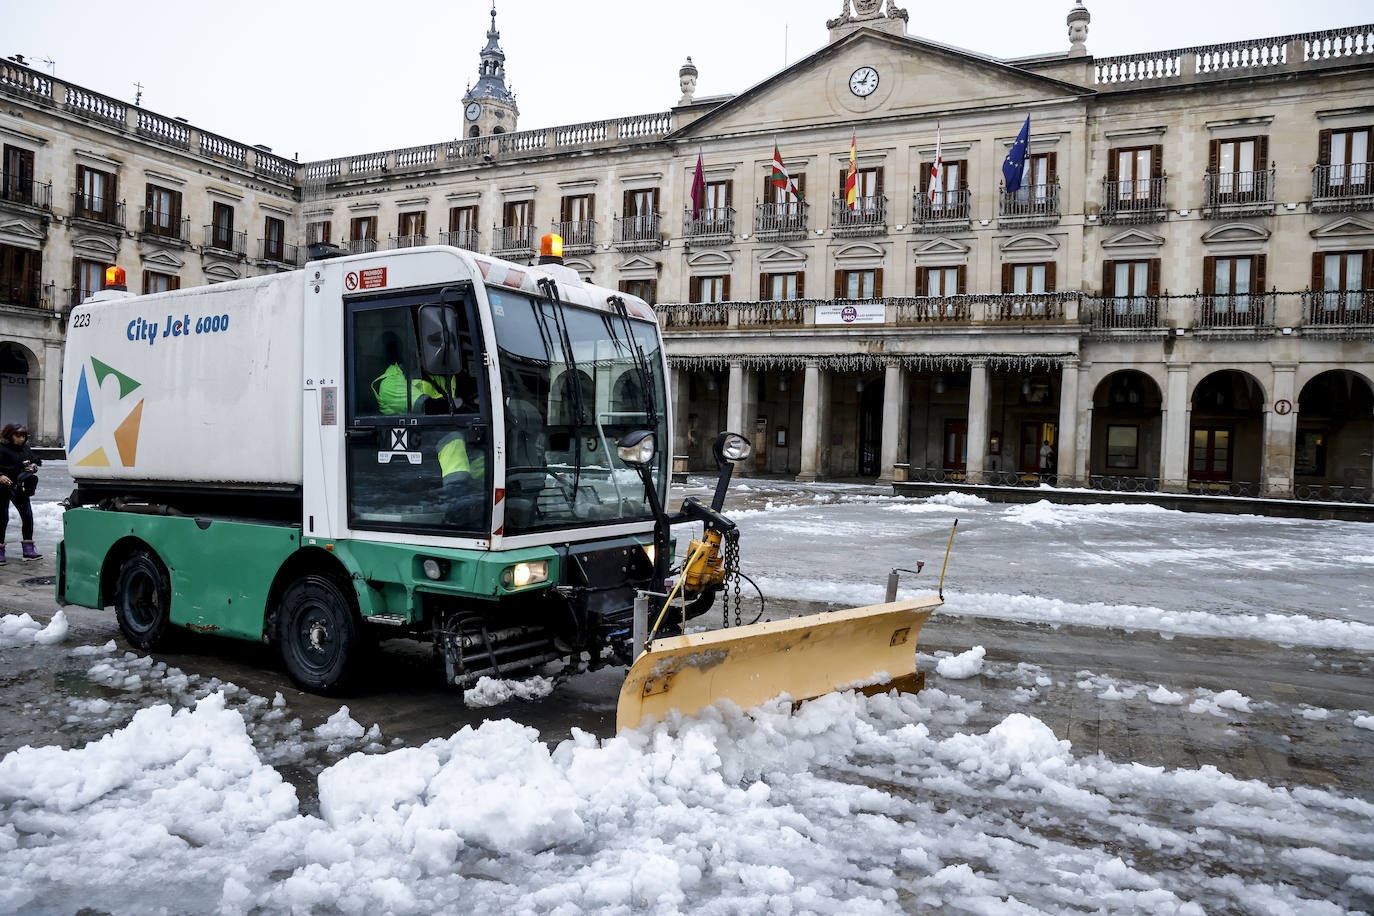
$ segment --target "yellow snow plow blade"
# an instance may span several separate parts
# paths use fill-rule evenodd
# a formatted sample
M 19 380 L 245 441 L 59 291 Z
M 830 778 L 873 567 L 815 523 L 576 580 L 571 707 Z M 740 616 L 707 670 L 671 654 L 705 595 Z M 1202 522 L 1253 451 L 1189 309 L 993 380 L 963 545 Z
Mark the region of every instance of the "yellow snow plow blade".
M 798 702 L 845 688 L 869 684 L 885 672 L 892 686 L 910 685 L 917 680 L 915 649 L 920 628 L 943 599 L 933 596 L 655 640 L 631 667 L 621 689 L 617 712 L 617 731 L 639 726 L 646 716 L 661 721 L 671 709 L 688 716 L 722 699 L 729 699 L 742 708 L 750 708 L 785 693 Z

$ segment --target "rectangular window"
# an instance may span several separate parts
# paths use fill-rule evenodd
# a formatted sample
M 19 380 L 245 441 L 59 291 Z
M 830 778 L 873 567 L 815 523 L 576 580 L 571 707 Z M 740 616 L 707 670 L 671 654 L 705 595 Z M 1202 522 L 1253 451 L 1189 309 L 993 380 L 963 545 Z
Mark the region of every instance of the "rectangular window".
M 933 163 L 924 163 L 922 167 L 921 191 L 933 217 L 951 217 L 967 215 L 967 161 L 963 160 L 945 161 L 937 180 L 932 174 Z M 935 179 L 933 187 L 931 183 Z
M 476 205 L 469 206 L 457 206 L 450 208 L 449 217 L 449 232 L 473 232 L 477 231 L 478 209 Z
M 1151 294 L 1151 278 L 1158 262 L 1149 260 L 1117 261 L 1110 264 L 1111 276 L 1111 288 L 1108 293 L 1113 297 L 1112 308 L 1116 315 L 1144 315 L 1148 307 L 1148 298 Z
M 561 206 L 562 212 L 562 221 L 576 223 L 590 221 L 592 217 L 592 195 L 585 194 L 581 195 L 564 196 Z
M 760 299 L 766 301 L 796 300 L 802 295 L 803 274 L 799 272 L 784 272 L 782 273 L 765 273 L 760 276 Z
M 1264 276 L 1266 259 L 1264 255 L 1232 257 L 1207 257 L 1204 264 L 1204 294 L 1209 296 L 1215 314 L 1232 316 L 1247 320 L 1259 312 L 1259 304 L 1254 297 L 1265 290 Z
M 144 294 L 172 291 L 180 288 L 179 276 L 151 271 L 144 271 L 142 290 Z
M 933 297 L 942 297 L 956 295 L 960 293 L 960 285 L 959 281 L 960 267 L 926 268 L 926 283 L 924 294 Z
M 146 184 L 146 206 L 144 226 L 144 232 L 161 237 L 181 238 L 181 192 L 150 184 Z
M 1107 442 L 1106 465 L 1112 469 L 1136 469 L 1138 465 L 1138 449 L 1139 427 L 1134 425 L 1128 426 L 1109 425 L 1107 429 Z
M 280 261 L 284 260 L 284 221 L 278 218 L 266 217 L 264 227 L 263 246 L 264 250 L 263 257 L 268 260 Z
M 80 302 L 94 293 L 104 288 L 105 270 L 108 265 L 102 262 L 80 259 L 74 261 L 74 282 L 76 293 L 76 302 Z
M 1230 429 L 1214 428 L 1194 428 L 1191 460 L 1191 477 L 1200 480 L 1229 480 L 1231 473 Z
M 766 177 L 770 173 L 766 171 L 763 188 L 763 202 L 772 206 L 778 215 L 794 215 L 800 212 L 801 201 L 805 198 L 805 183 L 806 177 L 804 173 L 793 173 L 789 175 L 796 189 L 795 194 L 787 188 L 774 186 Z
M 356 242 L 363 241 L 375 241 L 377 228 L 375 216 L 366 216 L 350 219 L 350 241 Z
M 1317 477 L 1326 476 L 1326 436 L 1322 430 L 1298 430 L 1294 472 L 1298 476 Z
M 234 211 L 231 205 L 214 201 L 212 219 L 212 247 L 225 250 L 234 250 Z
M 1370 261 L 1374 254 L 1370 251 L 1318 253 L 1315 257 L 1313 289 L 1322 292 L 1319 306 L 1325 317 L 1333 317 L 1342 312 L 1361 310 L 1364 306 L 1366 290 L 1365 280 L 1371 274 Z
M 1216 141 L 1216 154 L 1217 192 L 1223 196 L 1248 194 L 1254 191 L 1256 182 L 1255 174 L 1260 164 L 1261 156 L 1257 155 L 1260 141 L 1254 137 L 1249 139 Z
M 874 297 L 875 271 L 871 270 L 859 270 L 857 271 L 847 271 L 845 278 L 845 289 L 846 297 L 850 299 L 865 299 Z
M 1019 203 L 1047 203 L 1049 192 L 1049 185 L 1054 177 L 1054 153 L 1028 155 L 1025 160 L 1021 186 L 1015 195 Z
M 320 244 L 327 244 L 332 242 L 332 224 L 328 221 L 311 222 L 307 226 L 307 245 Z
M 33 184 L 34 170 L 34 153 L 29 150 L 6 144 L 3 148 L 3 182 L 0 186 L 0 199 L 13 202 L 32 205 L 35 201 Z
M 1362 186 L 1368 183 L 1370 175 L 1370 152 L 1374 142 L 1374 128 L 1363 127 L 1354 129 L 1330 131 L 1324 152 L 1328 169 L 1328 185 L 1333 187 L 1352 186 Z
M 41 251 L 0 244 L 0 302 L 33 307 L 38 305 Z
M 700 303 L 716 303 L 726 301 L 726 277 L 721 276 L 694 277 L 691 282 L 696 288 L 696 294 L 692 301 Z
M 620 291 L 639 298 L 649 305 L 656 304 L 656 280 L 652 279 L 621 280 L 619 285 Z
M 533 225 L 533 201 L 527 200 L 523 201 L 511 201 L 506 203 L 504 212 L 505 218 L 504 226 L 514 228 L 523 228 Z
M 1108 173 L 1107 204 L 1116 209 L 1146 209 L 1162 206 L 1163 182 L 1162 146 L 1154 145 L 1142 147 L 1114 149 L 1109 154 Z
M 399 214 L 397 235 L 402 238 L 417 239 L 423 239 L 426 233 L 426 213 L 422 211 Z
M 658 189 L 647 189 L 630 190 L 625 193 L 626 216 L 640 218 L 653 216 L 657 209 Z
M 730 181 L 719 181 L 707 183 L 705 191 L 704 204 L 706 208 L 714 210 L 722 210 L 730 205 Z
M 84 166 L 77 166 L 78 192 L 77 190 L 76 216 L 107 222 L 113 221 L 115 211 L 116 193 L 116 180 L 113 174 Z

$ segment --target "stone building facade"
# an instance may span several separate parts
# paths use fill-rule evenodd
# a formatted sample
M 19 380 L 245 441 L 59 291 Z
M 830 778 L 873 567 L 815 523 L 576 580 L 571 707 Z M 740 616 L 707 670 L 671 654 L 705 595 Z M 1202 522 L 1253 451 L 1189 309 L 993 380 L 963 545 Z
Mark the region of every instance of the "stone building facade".
M 1369 500 L 1374 442 L 1374 103 L 1374 25 L 1098 59 L 1089 52 L 1090 13 L 1080 2 L 1068 12 L 1065 53 L 1004 61 L 908 36 L 908 15 L 889 0 L 846 0 L 825 47 L 737 95 L 699 99 L 691 60 L 663 88 L 670 110 L 520 132 L 493 16 L 476 83 L 464 96 L 460 139 L 298 165 L 228 141 L 104 99 L 11 62 L 0 74 L 0 134 L 34 151 L 36 176 L 55 190 L 49 207 L 0 201 L 0 245 L 41 251 L 42 284 L 53 285 L 101 232 L 70 211 L 87 167 L 122 170 L 121 192 L 178 177 L 188 214 L 213 229 L 212 204 L 226 194 L 253 229 L 279 211 L 292 241 L 333 241 L 363 251 L 418 244 L 450 244 L 528 261 L 545 231 L 563 234 L 567 261 L 589 279 L 639 294 L 657 306 L 669 341 L 680 453 L 704 466 L 713 433 L 728 426 L 755 436 L 757 472 L 812 478 L 936 479 Z M 187 284 L 280 265 L 261 257 L 229 261 L 197 237 L 181 248 L 150 239 L 130 215 L 103 253 L 165 266 Z M 60 294 L 49 309 L 3 305 L 6 348 L 22 340 L 38 389 L 62 340 Z M 1026 161 L 1012 172 L 1003 168 L 1024 127 Z M 707 187 L 697 200 L 690 192 L 699 155 Z M 775 182 L 774 146 L 790 181 Z

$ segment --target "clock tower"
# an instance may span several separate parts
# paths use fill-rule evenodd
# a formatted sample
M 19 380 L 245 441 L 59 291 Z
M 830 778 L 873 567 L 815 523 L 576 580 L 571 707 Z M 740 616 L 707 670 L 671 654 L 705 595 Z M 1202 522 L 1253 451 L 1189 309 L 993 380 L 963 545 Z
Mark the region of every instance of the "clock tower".
M 498 43 L 499 35 L 496 26 L 496 8 L 493 0 L 491 12 L 491 26 L 487 34 L 487 43 L 480 53 L 479 76 L 476 84 L 468 87 L 461 101 L 462 137 L 488 136 L 516 130 L 518 110 L 514 93 L 506 84 L 504 67 L 505 56 Z

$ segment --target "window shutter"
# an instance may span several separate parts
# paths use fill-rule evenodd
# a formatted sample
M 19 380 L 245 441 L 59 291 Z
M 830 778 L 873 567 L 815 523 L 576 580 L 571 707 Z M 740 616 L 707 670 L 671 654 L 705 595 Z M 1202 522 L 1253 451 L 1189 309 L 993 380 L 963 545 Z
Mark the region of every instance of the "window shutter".
M 700 277 L 693 276 L 689 278 L 689 302 L 698 303 L 701 301 L 700 283 Z
M 1266 271 L 1267 265 L 1267 255 L 1263 254 L 1254 256 L 1253 263 L 1253 277 L 1256 279 L 1252 286 L 1253 290 L 1258 293 L 1264 293 L 1267 289 Z
M 171 217 L 173 230 L 179 237 L 180 233 L 182 204 L 182 192 L 173 192 L 171 196 Z
M 154 201 L 154 186 L 150 184 L 146 185 L 145 209 L 149 211 L 153 211 Z M 146 278 L 146 271 L 145 273 L 145 280 Z
M 1203 294 L 1207 295 L 1215 295 L 1215 274 L 1216 258 L 1213 256 L 1205 256 L 1204 261 Z
M 1362 288 L 1365 292 L 1366 297 L 1371 296 L 1371 290 L 1374 290 L 1374 249 L 1365 251 L 1363 261 L 1363 272 L 1364 274 Z
M 560 200 L 559 222 L 565 222 L 569 220 L 569 198 L 566 196 L 562 196 Z
M 398 219 L 396 235 L 399 236 L 404 236 L 410 234 L 406 231 L 407 227 L 408 214 L 403 213 L 398 215 Z
M 873 295 L 874 298 L 882 298 L 883 294 L 883 268 L 876 268 L 875 273 Z
M 1256 144 L 1255 167 L 1257 171 L 1267 171 L 1269 165 L 1268 156 L 1268 135 L 1256 138 Z
M 632 192 L 628 190 L 623 191 L 622 210 L 622 217 L 627 218 L 634 216 Z
M 724 181 L 725 189 L 725 206 L 728 208 L 733 206 L 733 179 Z
M 722 284 L 722 301 L 731 301 L 731 275 L 727 275 L 723 277 Z
M 1115 260 L 1103 260 L 1102 283 L 1100 293 L 1101 296 L 1106 297 L 1115 295 L 1114 279 L 1115 275 Z
M 1002 266 L 1002 294 L 1011 293 L 1013 290 L 1013 265 L 1005 262 Z
M 1159 144 L 1156 144 L 1151 147 L 1151 161 L 1152 173 L 1150 177 L 1155 179 L 1162 178 L 1164 174 L 1162 158 L 1163 147 Z
M 659 188 L 656 187 L 652 189 L 652 213 L 645 215 L 654 215 L 658 213 L 660 208 L 660 193 Z
M 928 273 L 929 269 L 925 267 L 917 267 L 915 273 L 915 295 L 919 297 L 927 296 L 929 294 L 928 287 Z
M 834 299 L 840 299 L 844 298 L 844 271 L 837 269 L 834 272 Z
M 1052 261 L 1045 264 L 1045 292 L 1053 292 L 1057 290 L 1056 281 L 1057 267 L 1057 263 Z
M 933 163 L 926 163 L 922 162 L 921 168 L 919 186 L 919 191 L 923 197 L 928 195 L 930 186 L 931 170 L 933 167 Z
M 1118 173 L 1119 150 L 1112 148 L 1109 152 L 1107 167 L 1107 180 L 1110 182 L 1115 182 L 1119 180 Z
M 1209 145 L 1208 164 L 1207 171 L 1216 174 L 1219 170 L 1219 154 L 1220 140 L 1216 139 L 1211 139 Z
M 169 290 L 180 290 L 180 280 L 179 276 L 173 276 L 169 278 Z
M 796 274 L 797 298 L 805 298 L 805 271 L 798 271 Z M 1367 264 L 1369 259 L 1367 257 Z
M 759 276 L 759 301 L 767 300 L 768 296 L 768 285 L 770 275 L 762 272 Z
M 587 195 L 587 200 L 586 217 L 589 222 L 595 219 L 595 194 L 593 193 Z
M 799 199 L 805 200 L 805 173 L 801 173 L 796 176 L 797 191 Z
M 142 277 L 142 294 L 146 295 L 149 293 L 151 282 L 151 277 L 150 272 L 145 270 Z
M 1318 165 L 1325 166 L 1330 165 L 1330 157 L 1332 129 L 1323 129 L 1319 133 Z
M 967 290 L 966 269 L 966 265 L 957 265 L 957 294 L 966 294 Z
M 652 279 L 648 281 L 648 296 L 646 304 L 653 305 L 657 303 L 657 279 Z
M 1162 264 L 1161 259 L 1156 258 L 1148 260 L 1147 295 L 1151 297 L 1158 297 L 1160 293 L 1161 268 Z
M 838 189 L 837 197 L 843 202 L 846 197 L 845 187 L 846 187 L 847 166 L 842 166 L 839 172 L 839 176 L 837 185 Z
M 884 193 L 884 188 L 883 177 L 884 169 L 880 167 L 875 170 L 875 176 L 874 197 L 882 197 Z
M 104 211 L 107 216 L 112 218 L 116 212 L 117 203 L 119 199 L 118 194 L 118 186 L 117 175 L 112 173 L 107 175 L 107 187 L 106 198 L 104 204 L 105 209 Z
M 629 292 L 627 280 L 621 279 L 618 283 L 618 290 L 622 293 L 627 293 Z
M 1321 252 L 1314 252 L 1312 256 L 1311 269 L 1311 275 L 1309 289 L 1314 292 L 1319 292 L 1324 290 L 1324 271 L 1325 253 Z
M 962 159 L 957 161 L 960 177 L 957 190 L 966 190 L 969 188 L 968 179 L 968 160 Z
M 1057 152 L 1052 151 L 1046 154 L 1046 172 L 1047 182 L 1053 183 L 1057 176 Z

